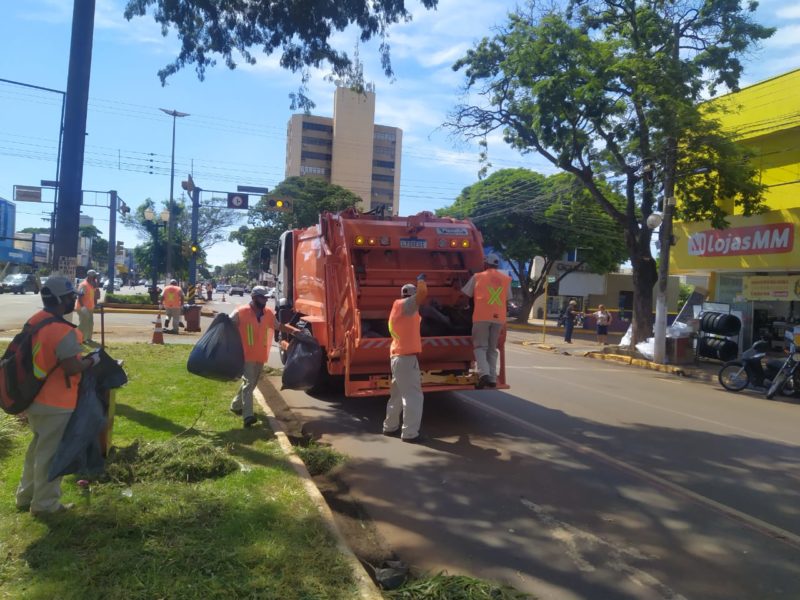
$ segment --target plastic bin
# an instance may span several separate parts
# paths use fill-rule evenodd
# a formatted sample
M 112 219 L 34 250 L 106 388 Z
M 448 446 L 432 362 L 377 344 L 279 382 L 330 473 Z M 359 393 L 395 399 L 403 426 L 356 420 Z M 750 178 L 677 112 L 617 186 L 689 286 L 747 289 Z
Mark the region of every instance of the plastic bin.
M 183 313 L 185 317 L 186 323 L 185 332 L 201 332 L 200 323 L 201 306 L 197 305 L 184 305 Z
M 680 365 L 681 364 L 691 364 L 694 360 L 694 351 L 691 337 L 668 337 L 666 340 L 666 349 L 667 359 L 670 364 Z

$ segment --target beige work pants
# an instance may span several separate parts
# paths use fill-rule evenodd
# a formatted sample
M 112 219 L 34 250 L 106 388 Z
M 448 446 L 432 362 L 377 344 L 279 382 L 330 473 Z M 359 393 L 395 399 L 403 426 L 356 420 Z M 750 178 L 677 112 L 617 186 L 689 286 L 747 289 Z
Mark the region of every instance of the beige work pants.
M 484 376 L 488 376 L 494 382 L 496 382 L 497 372 L 497 361 L 499 354 L 497 348 L 500 335 L 502 328 L 502 324 L 488 321 L 480 321 L 473 323 L 472 334 L 475 361 L 479 377 Z
M 244 365 L 241 385 L 230 406 L 231 410 L 237 411 L 241 410 L 243 419 L 254 415 L 253 400 L 253 392 L 261 375 L 263 369 L 264 363 L 256 362 L 245 362 Z
M 402 423 L 401 438 L 406 439 L 412 439 L 418 437 L 422 416 L 424 398 L 421 385 L 421 375 L 417 355 L 391 356 L 391 369 L 392 373 L 391 394 L 386 409 L 386 415 L 383 425 L 383 431 L 388 432 L 396 431 L 400 426 L 400 418 L 402 413 Z

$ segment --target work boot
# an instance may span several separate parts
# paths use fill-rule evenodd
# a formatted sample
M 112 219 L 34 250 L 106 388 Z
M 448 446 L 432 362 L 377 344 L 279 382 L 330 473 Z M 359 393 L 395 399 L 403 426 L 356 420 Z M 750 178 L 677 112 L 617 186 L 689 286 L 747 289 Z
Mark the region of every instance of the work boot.
M 483 389 L 487 387 L 492 387 L 491 378 L 487 375 L 481 375 L 476 385 L 476 389 Z
M 251 426 L 256 425 L 258 421 L 256 417 L 252 415 L 245 418 L 244 419 L 243 424 L 244 428 L 250 428 Z
M 39 517 L 58 514 L 65 512 L 72 509 L 74 507 L 74 503 L 70 503 L 66 504 L 59 504 L 56 509 L 49 511 L 41 511 L 31 510 L 31 515 L 35 517 Z

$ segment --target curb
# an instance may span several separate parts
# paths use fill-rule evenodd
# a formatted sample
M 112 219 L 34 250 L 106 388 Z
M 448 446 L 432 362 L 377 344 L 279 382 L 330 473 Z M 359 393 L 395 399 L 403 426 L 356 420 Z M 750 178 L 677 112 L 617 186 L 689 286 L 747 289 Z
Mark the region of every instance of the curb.
M 614 354 L 608 354 L 590 351 L 582 355 L 585 357 L 618 362 L 651 370 L 663 372 L 679 376 L 690 377 L 686 370 L 679 367 L 655 363 L 644 359 L 640 359 L 624 355 Z
M 365 570 L 363 566 L 347 544 L 336 524 L 332 513 L 324 498 L 311 477 L 304 463 L 296 453 L 284 430 L 283 426 L 271 410 L 257 385 L 253 393 L 255 399 L 266 415 L 269 424 L 282 450 L 303 482 L 304 488 L 315 506 L 320 516 L 336 540 L 338 548 L 342 553 L 350 566 L 356 581 L 359 597 L 364 600 L 382 600 L 383 596 Z M 263 383 L 270 386 L 274 392 L 279 393 L 267 379 L 261 379 Z

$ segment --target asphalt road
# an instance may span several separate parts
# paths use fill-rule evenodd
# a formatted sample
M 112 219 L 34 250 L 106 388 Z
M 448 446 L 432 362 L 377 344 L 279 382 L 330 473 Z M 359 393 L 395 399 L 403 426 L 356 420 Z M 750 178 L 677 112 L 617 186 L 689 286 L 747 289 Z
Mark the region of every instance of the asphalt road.
M 431 395 L 426 398 L 423 430 L 431 439 L 423 445 L 413 445 L 380 435 L 385 399 L 349 400 L 339 397 L 315 398 L 299 392 L 281 392 L 306 431 L 350 457 L 339 476 L 373 519 L 382 535 L 400 557 L 422 571 L 465 573 L 506 582 L 546 599 L 766 599 L 800 598 L 800 406 L 785 402 L 770 402 L 755 394 L 729 394 L 716 386 L 581 357 L 556 354 L 520 344 L 529 335 L 512 333 L 508 353 L 510 390 Z

